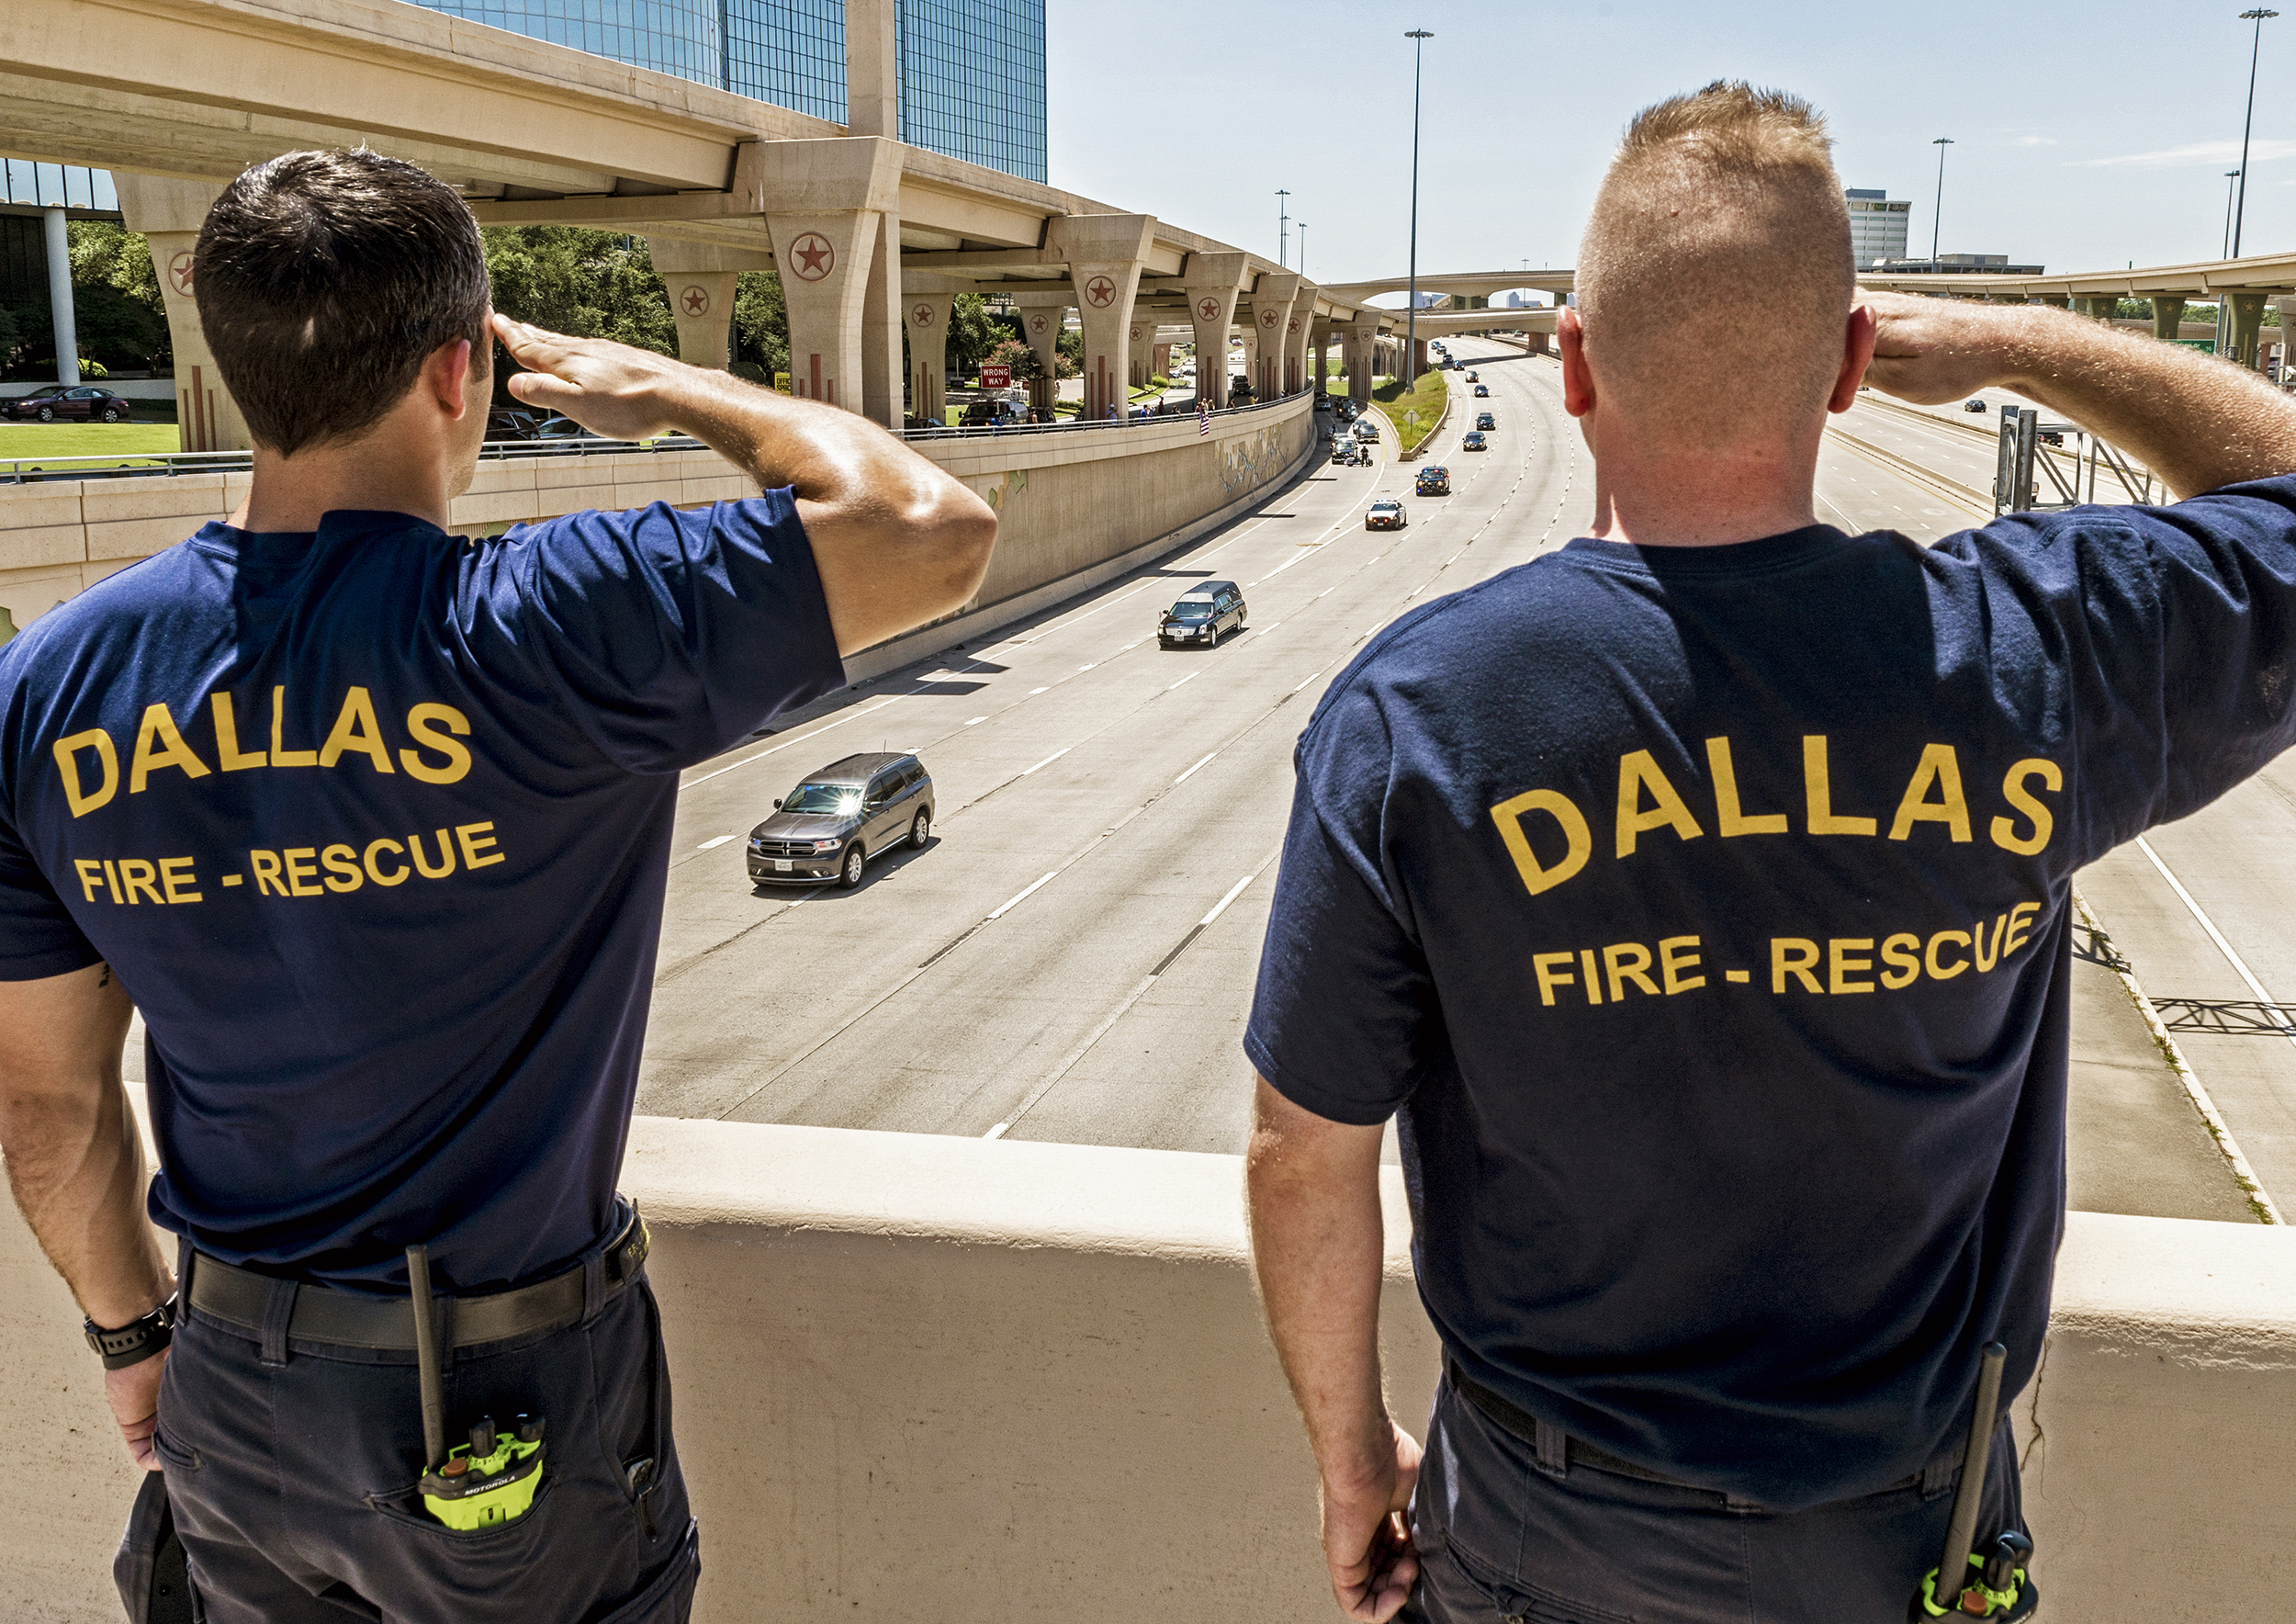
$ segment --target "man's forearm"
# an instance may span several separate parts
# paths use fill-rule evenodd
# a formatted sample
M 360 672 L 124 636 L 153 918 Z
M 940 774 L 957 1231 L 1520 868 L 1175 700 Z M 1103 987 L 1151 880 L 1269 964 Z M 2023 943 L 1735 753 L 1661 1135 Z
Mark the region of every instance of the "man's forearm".
M 1255 1266 L 1271 1335 L 1303 1418 L 1319 1468 L 1327 1482 L 1356 1483 L 1393 1470 L 1396 1452 L 1383 1393 L 1378 1340 L 1379 1310 L 1384 1270 L 1385 1241 L 1377 1172 L 1378 1139 L 1371 1135 L 1367 1167 L 1354 1145 L 1337 1158 L 1271 1124 L 1264 1111 L 1247 1156 L 1247 1183 Z
M 163 1302 L 170 1291 L 169 1271 L 143 1213 L 144 1167 L 140 1138 L 120 1077 L 120 1050 L 132 1009 L 101 965 L 51 981 L 0 987 L 0 1143 L 15 1198 L 47 1256 L 67 1281 L 87 1316 L 107 1328 L 127 1324 Z
M 2296 404 L 2255 372 L 2054 308 L 1982 306 L 1868 294 L 1883 324 L 1869 378 L 1878 388 L 1919 400 L 1941 401 L 1987 385 L 2014 389 L 2090 430 L 2146 466 L 2181 497 L 2231 483 L 2296 472 Z

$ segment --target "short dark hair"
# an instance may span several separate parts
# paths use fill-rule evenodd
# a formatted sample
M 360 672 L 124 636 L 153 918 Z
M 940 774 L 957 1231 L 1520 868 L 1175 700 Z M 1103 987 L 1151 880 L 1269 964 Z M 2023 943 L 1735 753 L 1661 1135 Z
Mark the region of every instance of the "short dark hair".
M 197 243 L 193 288 L 208 344 L 256 444 L 287 457 L 314 445 L 354 437 L 378 423 L 412 386 L 425 357 L 457 337 L 471 340 L 473 374 L 487 375 L 491 351 L 484 323 L 490 293 L 481 239 L 470 209 L 455 191 L 416 165 L 362 150 L 293 152 L 250 168 L 224 189 L 209 211 Z

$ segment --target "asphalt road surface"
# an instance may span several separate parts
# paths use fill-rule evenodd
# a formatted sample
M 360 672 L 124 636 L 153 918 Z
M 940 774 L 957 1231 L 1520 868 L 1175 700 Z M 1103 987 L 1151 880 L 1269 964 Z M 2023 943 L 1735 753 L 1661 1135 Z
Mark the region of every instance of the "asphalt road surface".
M 1585 529 L 1593 497 L 1591 458 L 1561 404 L 1556 362 L 1494 341 L 1458 338 L 1451 345 L 1491 389 L 1480 401 L 1455 373 L 1453 417 L 1410 465 L 1442 459 L 1454 474 L 1449 498 L 1416 499 L 1389 434 L 1373 468 L 1318 467 L 1221 533 L 976 646 L 834 696 L 684 777 L 639 1109 L 649 1113 L 1229 1153 L 1244 1145 L 1252 1075 L 1239 1046 L 1289 798 L 1291 749 L 1323 685 L 1373 632 L 1406 608 L 1559 547 Z M 2075 1204 L 2103 1210 L 2241 1219 L 2249 1210 L 2200 1116 L 2110 971 L 2079 964 L 2081 1063 L 2077 1086 Z M 861 888 L 751 889 L 742 839 L 799 780 L 848 752 L 916 750 L 935 779 L 940 816 L 929 846 L 875 858 Z M 2243 818 L 2205 814 L 2155 842 L 2257 976 L 2296 998 L 2296 942 L 2275 951 L 2290 903 L 2255 872 L 2296 828 L 2296 771 L 2242 791 Z M 2140 854 L 2120 854 L 2088 881 L 2089 899 L 2153 992 L 2234 987 L 2214 942 Z M 2194 1063 L 2268 1186 L 2296 1192 L 2296 1040 L 2195 1038 Z M 1969 506 L 1832 435 L 1820 463 L 1820 517 L 1851 529 L 1894 527 L 1926 542 L 1975 521 Z M 1966 485 L 1989 484 L 1992 453 L 1981 435 L 1862 402 L 1842 424 L 1849 435 Z M 1214 650 L 1160 651 L 1154 621 L 1169 600 L 1204 578 L 1244 584 L 1250 625 Z M 1364 510 L 1379 495 L 1401 495 L 1411 521 L 1401 532 L 1366 532 Z M 1458 438 L 1480 408 L 1498 416 L 1489 452 L 1461 452 Z

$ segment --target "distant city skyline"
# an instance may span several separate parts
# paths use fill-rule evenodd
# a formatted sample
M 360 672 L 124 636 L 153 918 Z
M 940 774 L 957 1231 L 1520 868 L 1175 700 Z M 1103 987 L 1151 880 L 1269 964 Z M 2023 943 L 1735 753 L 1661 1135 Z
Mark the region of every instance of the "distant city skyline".
M 1288 187 L 1292 212 L 1316 221 L 1305 272 L 1318 283 L 1386 275 L 1403 264 L 1410 118 L 1408 28 L 1428 28 L 1419 238 L 1422 269 L 1567 266 L 1618 133 L 1638 107 L 1717 78 L 1743 78 L 1802 94 L 1829 117 L 1842 184 L 1910 200 L 1909 240 L 1926 251 L 1932 234 L 1938 136 L 1950 136 L 1939 247 L 2075 272 L 2213 259 L 2223 251 L 2225 170 L 2238 164 L 2248 31 L 2234 6 L 2174 13 L 2165 58 L 2158 9 L 2115 2 L 2082 10 L 2078 28 L 2045 11 L 1987 14 L 1982 30 L 1930 26 L 1902 13 L 1794 2 L 1734 6 L 1722 31 L 1711 8 L 1678 0 L 1493 6 L 1456 0 L 1351 6 L 1256 0 L 1250 35 L 1280 45 L 1245 49 L 1231 0 L 1170 0 L 1156 12 L 1160 38 L 1221 39 L 1227 49 L 1154 51 L 1149 75 L 1116 71 L 1136 59 L 1139 15 L 1102 0 L 1046 0 L 1051 184 L 1276 257 L 1276 220 L 1262 199 Z M 2296 80 L 2296 15 L 2264 25 L 2244 248 L 2251 254 L 2296 248 L 2296 111 L 2276 89 Z M 1218 141 L 1201 140 L 1203 107 L 1219 107 Z

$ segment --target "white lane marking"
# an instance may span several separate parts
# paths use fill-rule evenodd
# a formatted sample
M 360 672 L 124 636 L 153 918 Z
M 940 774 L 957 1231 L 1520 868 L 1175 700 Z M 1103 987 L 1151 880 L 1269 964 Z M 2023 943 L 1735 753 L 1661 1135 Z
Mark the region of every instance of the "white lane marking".
M 1200 675 L 1203 672 L 1199 670 L 1189 673 L 1168 686 L 1165 692 L 1170 692 Z
M 696 849 L 700 851 L 707 851 L 715 849 L 737 839 L 737 835 L 726 834 L 699 844 Z
M 804 742 L 829 729 L 879 710 L 906 695 L 895 694 L 881 701 L 876 705 L 828 723 L 808 733 L 792 738 L 726 767 L 681 784 L 681 790 L 691 788 L 771 755 L 799 742 Z
M 2174 891 L 2259 1002 L 2270 1004 L 2275 1001 L 2225 937 L 2146 840 L 2140 836 L 2134 842 Z M 2284 1034 L 2292 1045 L 2296 1045 L 2296 1033 Z
M 1087 671 L 1094 669 L 1097 662 L 1086 662 L 1082 664 L 1077 668 L 1079 671 Z
M 1272 623 L 1260 629 L 1260 635 L 1264 637 L 1269 635 L 1283 623 L 1279 622 Z
M 985 917 L 989 920 L 997 919 L 1054 877 L 1061 871 L 1056 870 L 1047 873 Z
M 1183 782 L 1213 759 L 1220 752 L 1215 750 L 1209 753 L 1177 776 L 1173 782 L 1176 785 Z
M 1030 696 L 1033 696 L 1043 693 L 1049 691 L 1047 687 L 1040 686 L 1030 691 Z
M 1202 919 L 1199 922 L 1200 926 L 1210 927 L 1257 874 L 1256 869 L 1253 874 L 1248 874 L 1237 882 Z
M 1009 1127 L 1011 1123 L 1000 1122 L 982 1136 L 985 1140 L 995 1140 L 1002 1137 Z
M 1154 984 L 1155 976 L 1144 977 L 1083 1040 L 1078 1043 L 1027 1096 L 1007 1122 L 999 1122 L 984 1135 L 984 1139 L 999 1139 L 1046 1095 Z
M 989 719 L 985 715 L 968 719 L 963 725 L 967 727 L 974 726 Z
M 1070 752 L 1075 747 L 1072 745 L 1056 751 L 1022 772 L 1019 776 L 1028 776 Z

